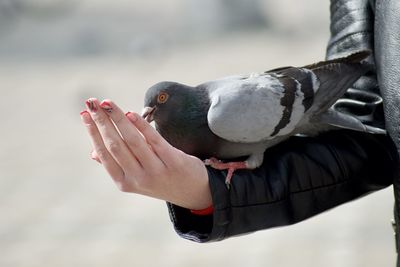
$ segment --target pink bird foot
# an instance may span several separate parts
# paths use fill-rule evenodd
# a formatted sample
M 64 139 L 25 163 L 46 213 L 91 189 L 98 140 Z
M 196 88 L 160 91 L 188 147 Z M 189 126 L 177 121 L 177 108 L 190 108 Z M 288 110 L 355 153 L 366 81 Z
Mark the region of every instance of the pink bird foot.
M 234 171 L 238 170 L 239 169 L 249 169 L 245 161 L 239 162 L 223 162 L 213 157 L 204 161 L 205 165 L 211 166 L 212 168 L 220 170 L 228 170 L 227 177 L 226 175 L 225 184 L 229 190 L 230 186 L 231 181 Z

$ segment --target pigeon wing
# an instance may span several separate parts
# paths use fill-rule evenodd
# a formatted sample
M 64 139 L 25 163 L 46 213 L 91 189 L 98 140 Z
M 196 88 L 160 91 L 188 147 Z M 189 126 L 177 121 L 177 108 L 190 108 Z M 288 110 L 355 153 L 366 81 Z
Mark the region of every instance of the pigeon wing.
M 210 91 L 210 106 L 207 117 L 209 126 L 212 132 L 222 138 L 233 142 L 246 143 L 251 143 L 258 142 L 274 138 L 292 132 L 296 125 L 301 119 L 305 110 L 303 105 L 304 95 L 301 91 L 301 87 L 297 81 L 291 77 L 275 75 L 271 73 L 266 73 L 262 74 L 255 74 L 237 79 L 223 79 L 207 84 L 210 88 L 215 88 Z

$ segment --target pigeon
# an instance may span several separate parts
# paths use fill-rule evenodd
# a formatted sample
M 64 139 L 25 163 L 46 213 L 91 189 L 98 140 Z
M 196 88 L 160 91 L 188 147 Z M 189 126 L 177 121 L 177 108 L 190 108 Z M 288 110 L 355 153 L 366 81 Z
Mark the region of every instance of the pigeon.
M 265 150 L 295 135 L 314 136 L 322 132 L 333 129 L 345 129 L 378 134 L 385 134 L 385 130 L 364 124 L 355 117 L 335 110 L 332 106 L 355 81 L 371 69 L 370 65 L 362 61 L 369 55 L 371 51 L 360 51 L 344 57 L 300 67 L 284 67 L 253 74 L 231 76 L 203 83 L 194 87 L 174 82 L 166 81 L 158 83 L 148 89 L 146 93 L 142 115 L 149 123 L 154 121 L 156 130 L 173 146 L 188 154 L 201 158 L 208 165 L 214 168 L 227 171 L 225 184 L 229 187 L 234 171 L 240 169 L 254 169 L 262 164 Z M 245 157 L 243 161 L 229 161 Z

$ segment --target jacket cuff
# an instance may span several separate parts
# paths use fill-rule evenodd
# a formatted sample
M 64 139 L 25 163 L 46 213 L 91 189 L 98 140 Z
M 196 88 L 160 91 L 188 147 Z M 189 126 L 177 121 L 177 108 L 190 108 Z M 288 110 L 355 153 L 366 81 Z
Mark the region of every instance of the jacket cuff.
M 169 214 L 175 230 L 180 237 L 196 242 L 203 243 L 203 242 L 218 241 L 224 239 L 227 227 L 231 221 L 230 208 L 229 192 L 225 184 L 225 182 L 219 171 L 207 166 L 210 188 L 212 195 L 212 199 L 214 204 L 213 209 L 213 213 L 208 215 L 199 215 L 195 214 L 190 210 L 171 203 L 167 203 Z

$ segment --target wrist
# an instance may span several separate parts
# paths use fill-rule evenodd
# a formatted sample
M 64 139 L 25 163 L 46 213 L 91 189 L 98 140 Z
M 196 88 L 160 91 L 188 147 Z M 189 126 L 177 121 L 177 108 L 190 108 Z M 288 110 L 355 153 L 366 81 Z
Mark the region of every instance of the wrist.
M 199 159 L 194 157 L 182 169 L 184 172 L 178 175 L 180 179 L 175 184 L 175 195 L 174 199 L 166 199 L 167 201 L 184 208 L 191 210 L 201 210 L 208 209 L 213 204 L 210 190 L 208 173 L 206 167 L 203 162 Z
M 188 204 L 190 203 L 189 209 L 194 210 L 200 210 L 210 209 L 212 206 L 212 198 L 209 184 L 209 180 L 208 173 L 206 167 L 202 161 L 198 159 L 197 164 L 197 171 L 193 172 L 196 173 L 192 178 L 192 182 L 190 186 L 192 193 L 188 200 Z

